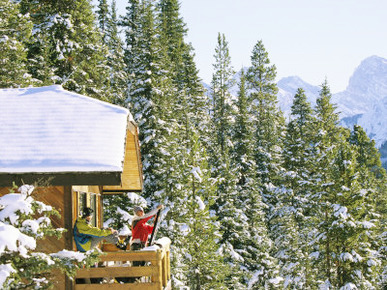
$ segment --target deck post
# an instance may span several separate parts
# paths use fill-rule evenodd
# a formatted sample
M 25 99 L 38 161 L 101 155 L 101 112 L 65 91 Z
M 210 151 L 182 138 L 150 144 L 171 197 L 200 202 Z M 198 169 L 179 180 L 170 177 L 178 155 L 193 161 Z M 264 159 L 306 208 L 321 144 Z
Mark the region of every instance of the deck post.
M 155 262 L 155 265 L 157 269 L 157 273 L 153 276 L 152 282 L 155 282 L 157 285 L 157 289 L 163 290 L 163 277 L 162 273 L 163 271 L 162 254 L 163 254 L 162 250 L 157 250 L 157 255 L 156 253 L 157 258 Z

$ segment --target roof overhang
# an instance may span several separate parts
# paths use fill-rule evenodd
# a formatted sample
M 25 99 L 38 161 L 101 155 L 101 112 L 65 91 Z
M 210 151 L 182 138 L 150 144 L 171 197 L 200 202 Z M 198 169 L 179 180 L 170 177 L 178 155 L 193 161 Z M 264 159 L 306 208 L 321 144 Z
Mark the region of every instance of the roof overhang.
M 66 186 L 77 185 L 121 185 L 121 172 L 105 172 L 79 172 L 37 173 L 0 173 L 0 187 L 12 187 L 13 183 L 17 185 L 26 184 L 31 184 L 38 183 L 38 185 Z

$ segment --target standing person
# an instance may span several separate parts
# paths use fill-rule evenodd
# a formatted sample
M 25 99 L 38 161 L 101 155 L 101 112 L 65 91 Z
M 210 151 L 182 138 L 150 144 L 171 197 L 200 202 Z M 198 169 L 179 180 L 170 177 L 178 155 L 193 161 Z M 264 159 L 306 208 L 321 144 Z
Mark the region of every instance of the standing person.
M 85 207 L 82 212 L 82 215 L 76 220 L 73 231 L 74 235 L 74 239 L 76 244 L 77 250 L 81 252 L 85 252 L 94 249 L 103 240 L 116 245 L 120 249 L 125 250 L 127 245 L 124 241 L 120 240 L 118 236 L 118 231 L 112 228 L 102 229 L 95 227 L 90 224 L 94 210 L 88 207 Z
M 159 206 L 148 213 L 144 215 L 144 211 L 142 207 L 138 206 L 135 207 L 134 210 L 135 215 L 132 221 L 132 225 L 131 229 L 132 231 L 131 250 L 139 250 L 146 247 L 148 239 L 149 234 L 151 234 L 153 230 L 154 226 L 147 224 L 147 221 L 156 215 L 158 210 L 165 208 L 163 205 L 159 205 Z

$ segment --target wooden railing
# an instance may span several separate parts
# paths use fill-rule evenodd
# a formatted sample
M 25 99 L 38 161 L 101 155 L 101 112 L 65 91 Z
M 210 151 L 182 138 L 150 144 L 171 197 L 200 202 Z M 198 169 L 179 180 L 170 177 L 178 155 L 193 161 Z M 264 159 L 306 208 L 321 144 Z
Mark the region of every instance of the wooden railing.
M 156 290 L 164 290 L 171 289 L 170 258 L 170 240 L 166 239 L 162 243 L 140 251 L 125 251 L 105 252 L 105 255 L 101 255 L 101 262 L 98 267 L 85 269 L 78 269 L 73 289 L 91 289 L 95 290 L 100 289 L 109 289 Z M 145 261 L 145 266 L 132 266 L 133 261 Z

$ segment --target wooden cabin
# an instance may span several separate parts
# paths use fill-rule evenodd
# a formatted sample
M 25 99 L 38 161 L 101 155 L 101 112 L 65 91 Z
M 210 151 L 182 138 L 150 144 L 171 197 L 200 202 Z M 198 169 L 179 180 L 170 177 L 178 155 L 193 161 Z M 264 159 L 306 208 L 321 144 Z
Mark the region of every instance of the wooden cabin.
M 60 212 L 61 218 L 52 220 L 54 226 L 67 229 L 66 233 L 59 242 L 56 238 L 49 238 L 43 243 L 39 243 L 40 250 L 52 253 L 65 249 L 76 250 L 72 234 L 73 225 L 83 206 L 89 206 L 95 210 L 93 223 L 101 228 L 103 220 L 102 198 L 106 194 L 120 194 L 126 192 L 141 192 L 143 187 L 142 169 L 139 146 L 138 129 L 129 111 L 121 107 L 65 90 L 59 85 L 35 88 L 13 89 L 0 89 L 1 115 L 0 113 L 0 196 L 8 193 L 13 183 L 17 185 L 37 183 L 35 198 L 52 206 Z M 144 289 L 165 289 L 170 278 L 169 265 L 169 245 L 165 245 L 147 257 L 154 267 L 146 273 L 154 276 Z M 76 285 L 62 274 L 58 274 L 56 289 L 86 289 L 100 287 L 95 284 Z M 79 273 L 79 278 L 94 277 L 103 274 L 107 275 L 113 271 L 123 274 L 122 270 L 113 269 L 82 269 Z M 138 259 L 135 253 L 125 252 L 116 252 L 102 258 L 108 260 L 130 261 Z M 125 284 L 125 289 L 140 289 L 138 285 L 132 287 Z M 139 271 L 131 270 L 135 275 Z

